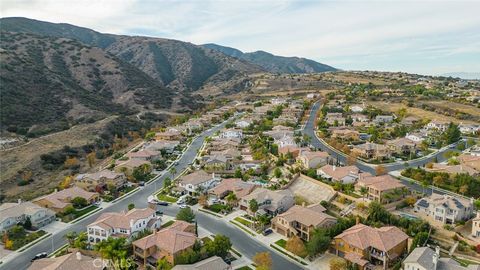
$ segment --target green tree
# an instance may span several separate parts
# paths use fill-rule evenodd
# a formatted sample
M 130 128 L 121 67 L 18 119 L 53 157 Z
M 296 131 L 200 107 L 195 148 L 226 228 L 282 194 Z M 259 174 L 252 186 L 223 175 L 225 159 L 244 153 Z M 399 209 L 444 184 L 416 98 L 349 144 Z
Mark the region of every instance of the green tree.
M 169 187 L 172 183 L 171 179 L 168 177 L 167 177 L 164 179 L 163 188 L 165 188 Z
M 70 246 L 73 247 L 75 239 L 76 239 L 78 235 L 75 231 L 71 231 L 69 232 L 64 236 L 67 240 L 68 241 Z
M 421 232 L 416 235 L 415 236 L 413 240 L 410 248 L 410 252 L 411 252 L 417 247 L 421 247 L 425 245 L 429 237 L 429 233 L 427 232 Z
M 30 217 L 27 217 L 23 225 L 25 229 L 30 230 L 32 229 L 32 223 Z
M 232 246 L 230 239 L 226 236 L 219 234 L 215 236 L 213 241 L 210 241 L 205 244 L 205 247 L 207 251 L 210 256 L 218 256 L 224 258 L 227 256 Z
M 278 168 L 275 168 L 274 172 L 274 176 L 277 178 L 280 178 L 282 176 L 282 172 L 281 172 L 280 168 L 276 167 Z
M 237 178 L 242 178 L 242 172 L 240 168 L 237 168 L 234 174 L 234 177 Z
M 179 209 L 181 210 L 177 213 L 176 218 L 178 220 L 182 220 L 191 223 L 195 220 L 195 215 L 193 211 L 190 207 L 186 207 L 188 208 Z
M 81 197 L 76 197 L 71 200 L 72 205 L 76 208 L 83 208 L 87 206 L 88 204 L 88 202 L 85 198 Z
M 447 129 L 443 134 L 443 138 L 446 144 L 451 144 L 458 141 L 461 137 L 461 133 L 458 127 L 458 125 L 456 125 L 453 123 L 451 121 Z
M 366 187 L 362 186 L 360 189 L 360 192 L 363 198 L 364 201 L 365 199 L 365 197 L 368 193 L 368 189 Z
M 129 246 L 126 239 L 121 237 L 117 238 L 108 237 L 107 239 L 97 243 L 94 247 L 95 250 L 99 251 L 103 258 L 110 260 L 112 265 L 113 269 L 119 270 L 124 269 L 129 269 L 133 262 L 128 259 L 127 260 L 128 252 L 126 251 L 131 250 Z
M 228 205 L 232 205 L 237 204 L 235 203 L 239 200 L 238 199 L 235 193 L 232 192 L 228 194 L 225 198 L 226 202 L 227 200 Z
M 127 207 L 129 211 L 135 208 L 135 204 L 133 203 L 130 203 L 130 205 L 129 203 Z
M 257 212 L 259 208 L 258 202 L 254 199 L 253 199 L 249 201 L 249 209 L 255 216 L 256 211 Z
M 87 249 L 88 245 L 88 236 L 86 232 L 81 232 L 74 241 L 73 244 L 74 247 L 80 249 Z
M 309 256 L 314 256 L 327 250 L 331 242 L 331 238 L 327 235 L 325 231 L 320 229 L 315 229 L 309 242 L 307 242 L 306 246 L 306 250 Z
M 157 270 L 169 270 L 173 268 L 173 266 L 167 261 L 165 257 L 162 258 L 157 261 Z
M 197 252 L 192 249 L 188 249 L 178 254 L 175 258 L 175 265 L 182 264 L 192 264 L 198 261 L 199 261 L 200 257 L 198 252 Z

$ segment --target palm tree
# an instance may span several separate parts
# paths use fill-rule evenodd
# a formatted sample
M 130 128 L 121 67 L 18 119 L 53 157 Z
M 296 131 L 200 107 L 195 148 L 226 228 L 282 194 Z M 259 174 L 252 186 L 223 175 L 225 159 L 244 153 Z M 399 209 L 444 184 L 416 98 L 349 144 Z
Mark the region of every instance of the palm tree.
M 172 176 L 173 178 L 176 173 L 177 172 L 175 167 L 172 166 L 169 170 L 169 172 Z
M 238 199 L 235 193 L 231 192 L 233 193 L 231 193 L 225 197 L 226 200 L 229 205 L 235 205 Z
M 423 194 L 425 194 L 425 190 L 428 188 L 429 184 L 427 181 L 421 181 L 422 190 Z
M 124 269 L 128 269 L 131 264 L 128 262 L 127 255 L 128 246 L 125 238 L 114 238 L 110 237 L 98 243 L 94 247 L 95 250 L 99 251 L 103 258 L 110 260 L 113 267 L 113 269 L 120 270 Z
M 365 201 L 365 196 L 368 192 L 368 189 L 365 187 L 361 187 L 360 190 L 361 195 L 362 193 L 363 201 Z
M 76 232 L 75 231 L 71 231 L 69 232 L 64 236 L 67 240 L 69 243 L 70 247 L 73 247 L 74 241 L 77 237 L 78 236 Z

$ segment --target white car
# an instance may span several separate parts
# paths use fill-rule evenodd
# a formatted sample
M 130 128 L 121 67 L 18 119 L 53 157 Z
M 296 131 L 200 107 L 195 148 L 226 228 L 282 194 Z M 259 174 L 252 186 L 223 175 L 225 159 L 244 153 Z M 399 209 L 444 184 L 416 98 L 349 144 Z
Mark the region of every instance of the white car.
M 186 204 L 182 204 L 179 206 L 180 209 L 184 209 L 188 207 Z

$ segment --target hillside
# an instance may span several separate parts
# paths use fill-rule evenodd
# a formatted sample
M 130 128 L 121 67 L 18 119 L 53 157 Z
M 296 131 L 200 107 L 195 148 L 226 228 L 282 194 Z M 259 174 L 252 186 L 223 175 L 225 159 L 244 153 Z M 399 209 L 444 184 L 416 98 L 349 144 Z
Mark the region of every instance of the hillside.
M 20 134 L 35 136 L 67 128 L 72 125 L 84 122 L 91 122 L 112 114 L 131 114 L 146 107 L 171 109 L 173 97 L 171 91 L 135 67 L 96 47 L 91 47 L 74 40 L 20 33 L 1 32 L 0 57 L 0 83 L 2 87 L 1 104 L 1 120 L 2 126 Z
M 260 66 L 266 70 L 273 73 L 316 73 L 330 71 L 335 71 L 336 69 L 332 67 L 309 59 L 296 57 L 286 57 L 274 55 L 270 53 L 262 51 L 258 51 L 249 53 L 244 53 L 237 49 L 210 43 L 202 45 L 203 47 L 220 52 L 227 55 L 240 59 L 245 60 L 253 64 Z

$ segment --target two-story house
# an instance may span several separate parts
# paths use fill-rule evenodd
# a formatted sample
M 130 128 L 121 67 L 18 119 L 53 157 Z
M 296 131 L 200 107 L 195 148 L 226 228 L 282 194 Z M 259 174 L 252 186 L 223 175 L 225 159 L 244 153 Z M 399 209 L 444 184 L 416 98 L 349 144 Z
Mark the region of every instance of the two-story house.
M 216 186 L 209 191 L 209 194 L 217 199 L 222 199 L 230 193 L 234 193 L 238 200 L 251 193 L 256 187 L 256 185 L 252 183 L 242 181 L 242 179 L 236 178 L 225 178 Z
M 97 243 L 111 237 L 115 238 L 118 237 L 130 238 L 138 233 L 147 229 L 154 231 L 161 228 L 161 218 L 157 216 L 155 211 L 152 208 L 136 209 L 135 208 L 127 212 L 122 212 L 118 213 L 114 212 L 104 213 L 99 216 L 95 221 L 87 226 L 88 241 L 92 243 Z
M 381 265 L 384 270 L 389 269 L 389 267 L 402 258 L 407 251 L 408 245 L 408 236 L 403 231 L 396 227 L 392 226 L 376 228 L 370 227 L 363 224 L 357 224 L 338 235 L 334 238 L 331 249 L 334 254 L 347 260 L 353 264 L 356 264 L 360 270 L 369 270 L 378 269 L 375 265 Z
M 431 130 L 446 131 L 447 127 L 448 129 L 449 124 L 448 122 L 439 120 L 433 120 L 427 124 L 426 127 L 429 130 Z
M 431 196 L 423 198 L 417 201 L 414 208 L 414 211 L 430 216 L 435 220 L 442 223 L 447 224 L 454 224 L 455 222 L 469 220 L 473 215 L 473 211 L 474 209 L 472 201 L 463 198 L 446 195 L 442 195 L 433 193 Z
M 331 226 L 336 223 L 336 218 L 324 213 L 327 210 L 319 204 L 314 204 L 307 206 L 302 206 L 296 205 L 292 207 L 285 212 L 278 215 L 272 219 L 272 229 L 278 233 L 288 238 L 295 236 L 299 237 L 305 241 L 309 241 L 313 231 L 317 228 L 326 228 Z
M 391 140 L 388 140 L 385 144 L 388 148 L 391 153 L 395 153 L 401 155 L 409 154 L 411 153 L 415 154 L 416 153 L 417 143 L 405 137 L 403 138 L 399 138 Z
M 257 188 L 252 192 L 248 195 L 245 196 L 239 201 L 240 209 L 244 210 L 249 211 L 249 202 L 254 199 L 258 204 L 258 213 L 262 214 L 264 213 L 271 216 L 274 216 L 280 213 L 284 212 L 294 205 L 294 194 L 289 190 L 280 190 L 274 191 L 263 188 Z
M 80 174 L 75 177 L 75 185 L 80 187 L 88 191 L 94 192 L 100 189 L 105 189 L 110 186 L 114 186 L 118 190 L 126 185 L 127 181 L 126 175 L 122 173 L 114 172 L 106 169 L 101 171 L 93 173 Z
M 150 266 L 151 267 L 156 268 L 158 260 L 165 258 L 170 264 L 175 265 L 175 258 L 182 252 L 191 249 L 197 240 L 197 237 L 195 233 L 195 225 L 182 221 L 177 220 L 173 224 L 166 228 L 159 231 L 155 231 L 151 234 L 132 243 L 133 249 L 133 254 L 136 260 L 140 261 L 144 267 Z
M 199 170 L 189 174 L 181 177 L 178 182 L 179 187 L 183 188 L 191 195 L 197 194 L 199 192 L 203 191 L 207 191 L 215 186 L 221 179 L 220 177 L 216 177 L 214 173 L 208 173 L 203 170 Z
M 327 160 L 329 156 L 330 155 L 326 152 L 316 151 L 304 150 L 306 151 L 301 151 L 297 159 L 304 168 L 309 169 L 315 169 L 326 164 L 327 164 Z
M 431 247 L 418 247 L 413 250 L 403 262 L 403 269 L 406 270 L 476 270 L 480 269 L 480 265 L 476 264 L 471 264 L 467 266 L 463 266 L 458 262 L 451 258 L 440 258 L 440 248 L 437 246 L 434 251 Z
M 368 142 L 367 143 L 356 145 L 351 149 L 352 153 L 356 154 L 364 158 L 370 159 L 375 158 L 373 159 L 378 159 L 389 158 L 390 156 L 390 151 L 385 145 Z
M 74 186 L 60 191 L 56 191 L 53 193 L 34 199 L 32 202 L 43 207 L 53 210 L 57 213 L 64 212 L 67 207 L 72 205 L 71 201 L 75 198 L 78 197 L 84 198 L 89 204 L 97 203 L 100 199 L 100 198 L 98 193 L 90 192 L 86 191 L 79 187 Z
M 371 177 L 366 176 L 364 177 L 360 177 L 355 185 L 355 188 L 358 192 L 363 187 L 367 188 L 368 193 L 367 194 L 368 199 L 382 203 L 387 203 L 399 200 L 403 198 L 406 194 L 404 193 L 405 187 L 401 182 L 389 175 L 383 175 L 379 176 Z
M 130 152 L 125 155 L 127 157 L 131 159 L 138 159 L 150 161 L 160 159 L 161 157 L 161 152 L 152 150 L 148 150 L 144 149 L 145 150 L 141 150 L 134 152 Z
M 477 212 L 476 217 L 472 219 L 472 236 L 478 238 L 480 238 L 480 212 Z
M 241 129 L 228 129 L 221 132 L 220 137 L 223 138 L 229 138 L 227 139 L 234 138 L 240 138 L 240 140 L 243 136 L 243 133 Z
M 0 232 L 7 230 L 14 226 L 18 224 L 23 223 L 29 218 L 33 228 L 34 229 L 38 229 L 50 223 L 55 220 L 55 213 L 53 211 L 30 202 L 23 202 L 19 201 L 18 203 L 3 203 L 0 207 Z
M 333 165 L 325 165 L 317 170 L 317 175 L 321 176 L 321 177 L 334 182 L 340 182 L 343 184 L 351 184 L 355 183 L 360 176 L 365 177 L 369 177 L 373 176 L 368 173 L 361 172 L 358 167 L 354 166 L 355 165 L 349 166 L 340 167 Z

